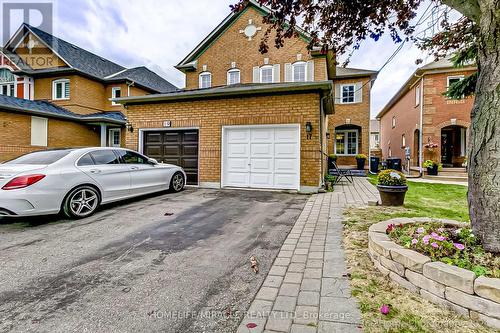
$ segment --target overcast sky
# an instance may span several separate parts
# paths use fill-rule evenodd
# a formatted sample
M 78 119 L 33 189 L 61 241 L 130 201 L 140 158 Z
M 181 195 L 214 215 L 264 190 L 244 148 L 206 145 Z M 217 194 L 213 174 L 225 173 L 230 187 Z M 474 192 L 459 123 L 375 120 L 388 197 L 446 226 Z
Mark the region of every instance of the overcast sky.
M 184 87 L 184 75 L 173 67 L 185 56 L 230 13 L 229 5 L 236 2 L 236 0 L 123 0 L 55 0 L 55 35 L 97 54 L 128 67 L 144 65 L 157 72 L 179 87 Z M 379 75 L 372 91 L 371 115 L 374 117 L 416 69 L 415 60 L 423 55 L 414 45 L 407 44 Z M 378 70 L 386 61 L 397 47 L 387 36 L 377 42 L 367 41 L 353 55 L 350 67 Z M 426 22 L 421 26 L 426 28 Z

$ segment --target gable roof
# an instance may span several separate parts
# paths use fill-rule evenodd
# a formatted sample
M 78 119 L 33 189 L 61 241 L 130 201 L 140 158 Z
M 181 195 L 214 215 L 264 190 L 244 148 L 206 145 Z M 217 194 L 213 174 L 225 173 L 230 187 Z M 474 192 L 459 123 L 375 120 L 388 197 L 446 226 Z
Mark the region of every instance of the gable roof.
M 380 120 L 409 90 L 411 90 L 415 83 L 419 81 L 423 75 L 437 73 L 463 71 L 477 70 L 476 66 L 472 64 L 464 67 L 455 67 L 449 58 L 444 58 L 437 61 L 432 62 L 417 68 L 414 72 L 391 99 L 377 115 L 376 119 Z
M 115 75 L 115 82 L 119 77 L 122 81 L 129 79 L 135 82 L 149 90 L 162 93 L 163 92 L 177 90 L 177 88 L 169 82 L 144 67 L 140 67 L 128 69 L 116 63 L 95 54 L 28 24 L 24 23 L 21 27 L 6 45 L 5 49 L 10 50 L 11 56 L 16 45 L 12 45 L 18 38 L 15 37 L 21 33 L 23 37 L 27 32 L 31 32 L 37 37 L 72 69 L 94 78 L 105 81 L 107 77 Z M 25 65 L 22 71 L 28 74 L 35 74 L 39 73 L 48 74 L 68 70 L 68 68 L 32 69 Z M 120 77 L 119 74 L 127 71 L 131 71 L 129 77 Z M 16 55 L 19 60 L 20 58 Z
M 378 71 L 369 70 L 365 69 L 350 68 L 344 67 L 338 67 L 337 65 L 336 69 L 336 73 L 335 77 L 338 78 L 344 78 L 368 76 L 376 76 L 378 75 Z
M 109 82 L 126 80 L 136 82 L 140 82 L 140 84 L 152 90 L 158 91 L 160 93 L 165 93 L 175 91 L 179 89 L 172 84 L 144 66 L 128 69 L 112 74 L 104 79 Z
M 221 35 L 247 10 L 251 7 L 255 9 L 264 16 L 273 13 L 271 9 L 262 5 L 257 0 L 249 0 L 246 8 L 239 12 L 232 12 L 206 37 L 183 59 L 174 67 L 180 70 L 187 68 L 191 68 L 196 66 L 195 62 L 198 57 Z M 296 30 L 305 40 L 310 40 L 309 34 L 297 26 Z
M 3 95 L 0 95 L 0 111 L 12 111 L 26 113 L 33 115 L 58 118 L 80 122 L 109 122 L 117 124 L 126 124 L 126 117 L 120 112 L 102 112 L 84 115 L 74 113 L 64 108 L 43 100 L 32 100 L 22 99 L 15 97 Z

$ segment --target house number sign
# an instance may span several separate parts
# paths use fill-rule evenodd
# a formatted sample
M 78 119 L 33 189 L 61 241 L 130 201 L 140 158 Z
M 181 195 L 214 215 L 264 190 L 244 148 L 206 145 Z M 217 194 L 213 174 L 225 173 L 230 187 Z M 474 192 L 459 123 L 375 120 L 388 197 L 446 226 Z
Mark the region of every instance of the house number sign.
M 163 127 L 171 127 L 171 122 L 170 120 L 167 120 L 163 121 Z

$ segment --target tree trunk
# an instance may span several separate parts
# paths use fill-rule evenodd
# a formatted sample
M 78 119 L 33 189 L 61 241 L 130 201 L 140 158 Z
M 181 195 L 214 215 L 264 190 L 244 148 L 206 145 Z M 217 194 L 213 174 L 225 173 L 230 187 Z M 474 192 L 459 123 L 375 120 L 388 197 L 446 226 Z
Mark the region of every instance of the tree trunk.
M 468 198 L 472 227 L 475 234 L 481 238 L 484 248 L 488 251 L 500 253 L 500 2 L 496 0 L 479 0 L 481 15 L 478 23 L 480 28 L 478 61 L 479 75 L 476 90 L 475 102 L 472 113 L 468 160 L 469 185 Z

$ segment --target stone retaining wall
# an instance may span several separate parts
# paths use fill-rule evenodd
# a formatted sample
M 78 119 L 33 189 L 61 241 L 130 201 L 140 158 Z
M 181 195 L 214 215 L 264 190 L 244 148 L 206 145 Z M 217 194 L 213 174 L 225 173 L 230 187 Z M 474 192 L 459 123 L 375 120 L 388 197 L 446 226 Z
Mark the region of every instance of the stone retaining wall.
M 430 258 L 415 251 L 403 247 L 392 241 L 386 233 L 387 225 L 392 224 L 399 224 L 418 223 L 436 221 L 436 219 L 422 218 L 396 218 L 375 224 L 370 227 L 368 235 L 369 240 L 368 253 L 378 270 L 405 288 L 413 292 L 418 293 L 425 299 L 446 308 L 451 309 L 463 315 L 483 322 L 489 326 L 500 329 L 500 279 L 483 277 L 476 278 L 475 274 L 471 271 L 440 262 L 431 262 Z M 464 224 L 454 221 L 440 219 L 439 221 L 449 225 L 464 226 Z

